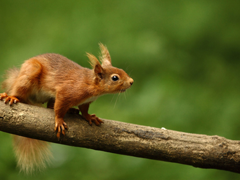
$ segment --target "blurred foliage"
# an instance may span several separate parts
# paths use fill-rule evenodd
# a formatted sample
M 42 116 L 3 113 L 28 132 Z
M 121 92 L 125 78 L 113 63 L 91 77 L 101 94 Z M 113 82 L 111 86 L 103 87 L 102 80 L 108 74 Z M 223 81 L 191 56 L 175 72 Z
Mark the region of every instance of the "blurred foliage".
M 162 127 L 179 131 L 212 135 L 217 135 L 236 140 L 240 138 L 240 109 L 240 86 L 239 82 L 240 72 L 240 1 L 221 1 L 159 0 L 147 0 L 112 1 L 108 0 L 96 1 L 91 0 L 87 1 L 80 0 L 34 1 L 26 0 L 18 1 L 0 1 L 0 63 L 0 74 L 3 75 L 5 70 L 14 66 L 19 67 L 24 60 L 36 55 L 49 52 L 59 53 L 73 60 L 86 67 L 90 67 L 85 52 L 89 52 L 98 55 L 98 42 L 106 44 L 112 57 L 113 65 L 126 70 L 135 81 L 133 87 L 124 94 L 119 95 L 107 95 L 100 98 L 90 106 L 90 112 L 94 112 L 100 117 L 149 126 Z M 240 179 L 237 174 L 218 170 L 206 170 L 184 165 L 125 156 L 81 148 L 71 147 L 53 144 L 52 149 L 55 158 L 52 164 L 44 171 L 28 177 L 18 172 L 11 144 L 11 136 L 6 133 L 0 132 L 0 180 L 43 179 L 82 179 L 86 180 L 91 179 L 155 179 L 214 180 Z

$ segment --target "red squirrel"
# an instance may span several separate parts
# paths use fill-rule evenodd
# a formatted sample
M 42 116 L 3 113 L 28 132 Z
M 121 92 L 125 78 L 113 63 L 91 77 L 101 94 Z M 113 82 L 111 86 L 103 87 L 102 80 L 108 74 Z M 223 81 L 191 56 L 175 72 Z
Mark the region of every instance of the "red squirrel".
M 36 105 L 46 103 L 48 108 L 53 108 L 55 113 L 55 129 L 58 140 L 61 134 L 65 135 L 65 131 L 68 127 L 64 120 L 64 116 L 71 107 L 77 106 L 83 117 L 88 121 L 91 126 L 93 121 L 97 126 L 104 122 L 94 114 L 91 115 L 88 113 L 89 105 L 101 95 L 115 93 L 120 93 L 131 87 L 134 81 L 124 70 L 112 66 L 111 59 L 108 49 L 104 45 L 100 43 L 101 54 L 100 58 L 101 64 L 94 55 L 87 53 L 91 65 L 93 69 L 84 68 L 76 63 L 61 55 L 52 53 L 44 54 L 26 60 L 22 65 L 20 69 L 10 69 L 6 75 L 6 79 L 2 84 L 2 88 L 5 89 L 5 93 L 0 94 L 0 100 L 3 100 L 10 105 L 19 102 Z M 45 142 L 28 138 L 17 136 L 14 137 L 16 153 L 18 160 L 18 165 L 22 171 L 30 172 L 36 168 L 44 166 L 44 162 L 48 154 L 48 148 Z

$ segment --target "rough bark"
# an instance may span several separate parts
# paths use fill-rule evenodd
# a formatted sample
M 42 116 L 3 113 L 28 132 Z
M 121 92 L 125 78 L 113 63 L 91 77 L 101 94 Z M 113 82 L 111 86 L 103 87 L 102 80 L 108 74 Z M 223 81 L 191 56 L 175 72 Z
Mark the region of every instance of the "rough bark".
M 69 128 L 67 131 L 65 136 L 58 140 L 54 131 L 54 114 L 53 110 L 19 103 L 11 107 L 0 101 L 0 130 L 6 132 L 23 136 L 39 139 L 46 141 L 74 146 L 82 147 L 105 151 L 115 153 L 139 157 L 180 163 L 202 168 L 209 168 L 225 170 L 240 173 L 240 141 L 229 140 L 223 137 L 217 136 L 211 136 L 187 133 L 164 129 L 149 127 L 109 120 L 104 120 L 104 124 L 100 126 L 92 125 L 91 127 L 80 115 L 74 114 L 67 114 L 65 120 Z

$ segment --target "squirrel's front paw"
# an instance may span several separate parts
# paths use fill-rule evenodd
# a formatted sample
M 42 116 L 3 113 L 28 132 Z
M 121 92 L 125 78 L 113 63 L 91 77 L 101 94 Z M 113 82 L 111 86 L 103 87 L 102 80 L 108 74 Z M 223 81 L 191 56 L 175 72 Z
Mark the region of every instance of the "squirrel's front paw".
M 57 133 L 57 138 L 60 139 L 60 135 L 62 134 L 65 135 L 65 129 L 68 129 L 67 125 L 63 120 L 62 118 L 56 118 L 55 121 L 55 128 L 54 129 Z
M 98 127 L 101 123 L 105 123 L 103 121 L 98 118 L 95 114 L 90 115 L 89 113 L 87 117 L 84 118 L 90 123 L 88 124 L 92 125 L 92 120 Z
M 19 99 L 13 96 L 9 96 L 5 93 L 1 93 L 0 96 L 0 100 L 6 99 L 4 100 L 5 104 L 9 102 L 9 105 L 12 105 L 13 103 L 17 104 L 15 103 L 19 102 Z

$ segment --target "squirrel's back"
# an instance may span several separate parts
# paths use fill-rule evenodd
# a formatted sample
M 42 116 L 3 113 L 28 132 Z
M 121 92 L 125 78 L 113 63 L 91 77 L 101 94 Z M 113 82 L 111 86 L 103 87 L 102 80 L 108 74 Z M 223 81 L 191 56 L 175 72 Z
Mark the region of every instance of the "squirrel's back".
M 30 59 L 28 60 L 35 59 L 39 61 L 39 62 L 50 66 L 49 68 L 55 69 L 55 70 L 64 68 L 64 69 L 68 70 L 79 69 L 83 68 L 78 64 L 73 61 L 72 61 L 66 57 L 62 55 L 54 53 L 45 53 L 47 54 L 43 54 L 33 57 Z
M 41 69 L 39 73 L 39 77 L 41 84 L 42 85 L 47 87 L 45 88 L 51 88 L 55 87 L 56 88 L 60 85 L 64 84 L 71 81 L 76 83 L 82 81 L 87 78 L 84 77 L 89 75 L 91 70 L 83 67 L 71 60 L 59 54 L 51 53 L 46 53 L 48 54 L 44 54 L 36 56 L 28 60 L 22 65 L 21 69 L 27 69 L 29 65 L 30 66 L 37 66 L 33 64 L 39 64 Z

